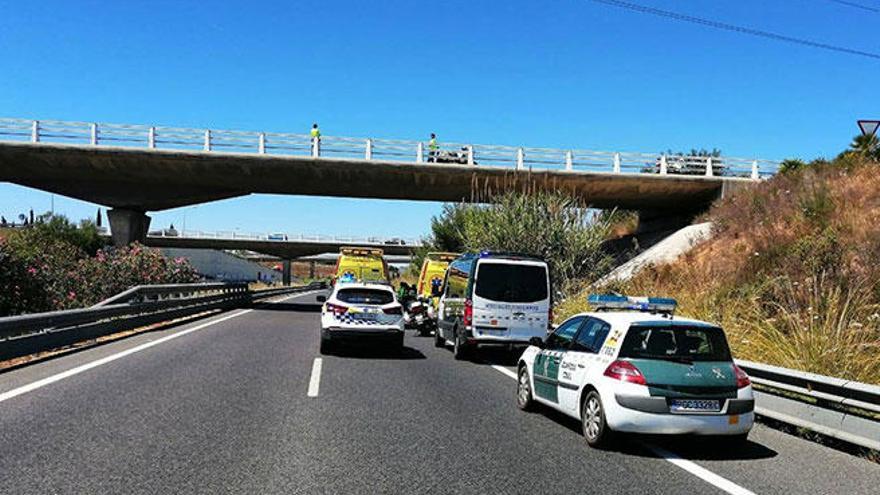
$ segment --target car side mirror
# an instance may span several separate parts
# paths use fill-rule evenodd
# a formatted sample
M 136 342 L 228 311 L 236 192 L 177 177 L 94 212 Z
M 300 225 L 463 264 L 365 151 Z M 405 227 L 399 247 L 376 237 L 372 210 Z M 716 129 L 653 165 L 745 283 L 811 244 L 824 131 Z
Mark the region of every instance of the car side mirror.
M 539 348 L 544 349 L 545 345 L 545 344 L 544 340 L 539 337 L 534 337 L 530 338 L 529 343 L 531 345 Z
M 326 302 L 327 298 L 327 297 L 323 295 L 319 295 L 317 296 L 316 297 L 316 301 L 320 303 L 322 303 Z

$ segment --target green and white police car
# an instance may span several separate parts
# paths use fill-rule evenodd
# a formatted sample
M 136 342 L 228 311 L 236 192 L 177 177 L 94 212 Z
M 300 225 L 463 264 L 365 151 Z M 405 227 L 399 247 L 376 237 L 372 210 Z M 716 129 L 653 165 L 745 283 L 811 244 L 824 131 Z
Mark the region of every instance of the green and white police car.
M 534 339 L 519 360 L 517 401 L 520 408 L 526 410 L 539 403 L 581 420 L 586 441 L 592 446 L 600 447 L 611 442 L 614 432 L 674 434 L 716 435 L 732 442 L 744 442 L 754 422 L 754 400 L 750 379 L 733 361 L 723 330 L 716 325 L 673 316 L 676 303 L 673 299 L 590 295 L 589 302 L 595 311 L 571 316 L 544 339 Z

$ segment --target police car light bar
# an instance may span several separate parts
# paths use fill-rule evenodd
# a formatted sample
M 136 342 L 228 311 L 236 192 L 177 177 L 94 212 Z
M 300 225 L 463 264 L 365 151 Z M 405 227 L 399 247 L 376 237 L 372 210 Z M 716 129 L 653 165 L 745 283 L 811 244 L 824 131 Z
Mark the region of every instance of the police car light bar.
M 677 301 L 671 298 L 651 297 L 640 297 L 617 295 L 604 295 L 592 294 L 588 296 L 588 304 L 594 307 L 597 311 L 608 310 L 629 310 L 659 313 L 673 313 L 677 306 Z

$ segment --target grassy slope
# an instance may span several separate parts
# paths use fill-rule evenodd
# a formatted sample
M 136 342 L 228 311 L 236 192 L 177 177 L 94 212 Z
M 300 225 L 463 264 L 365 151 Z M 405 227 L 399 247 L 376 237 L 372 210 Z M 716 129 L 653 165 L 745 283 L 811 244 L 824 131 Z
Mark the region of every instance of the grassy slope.
M 680 313 L 724 325 L 736 357 L 880 384 L 880 190 L 880 167 L 868 164 L 845 167 L 824 164 L 781 175 L 754 188 L 745 189 L 716 203 L 705 217 L 715 223 L 715 236 L 675 263 L 646 270 L 629 283 L 611 289 L 633 294 L 669 295 L 680 300 Z M 585 309 L 584 297 L 561 304 L 557 314 L 561 316 Z

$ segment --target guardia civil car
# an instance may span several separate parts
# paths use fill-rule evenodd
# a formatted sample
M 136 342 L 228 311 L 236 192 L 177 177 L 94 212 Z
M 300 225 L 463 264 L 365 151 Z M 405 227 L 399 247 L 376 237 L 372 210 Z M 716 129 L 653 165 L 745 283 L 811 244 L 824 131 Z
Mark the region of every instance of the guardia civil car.
M 622 296 L 590 296 L 589 301 L 596 311 L 575 315 L 558 326 L 545 340 L 534 339 L 518 362 L 518 406 L 526 411 L 539 403 L 581 420 L 586 443 L 597 448 L 612 442 L 614 432 L 657 434 L 682 434 L 715 435 L 733 443 L 744 442 L 754 422 L 754 400 L 750 379 L 733 361 L 723 330 L 716 325 L 674 316 L 675 300 L 663 298 L 637 298 Z
M 384 344 L 398 351 L 403 348 L 404 336 L 404 326 L 402 306 L 398 301 L 392 287 L 386 283 L 358 282 L 348 282 L 338 281 L 329 297 L 318 296 L 317 300 L 323 303 L 321 314 L 321 337 L 320 352 L 325 355 L 340 343 L 369 342 Z

